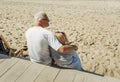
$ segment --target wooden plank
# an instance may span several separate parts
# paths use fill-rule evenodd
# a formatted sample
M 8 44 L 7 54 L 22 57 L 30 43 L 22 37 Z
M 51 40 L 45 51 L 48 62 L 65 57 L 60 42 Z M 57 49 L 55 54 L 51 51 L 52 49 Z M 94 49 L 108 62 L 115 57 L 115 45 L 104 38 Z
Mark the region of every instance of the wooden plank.
M 111 77 L 105 76 L 106 82 L 120 82 L 120 79 L 113 78 Z
M 5 73 L 15 64 L 17 64 L 15 63 L 19 60 L 15 58 L 10 58 L 8 59 L 4 59 L 3 63 L 0 63 L 0 77 Z
M 5 59 L 0 59 L 0 63 L 2 63 L 4 60 Z
M 34 82 L 35 78 L 37 78 L 37 77 L 43 69 L 44 69 L 45 65 L 38 64 L 36 63 L 32 63 L 32 64 L 19 78 L 15 81 L 18 82 Z
M 8 72 L 7 70 L 7 73 L 3 74 L 5 75 L 0 78 L 0 82 L 13 82 L 26 70 L 30 64 L 31 63 L 25 60 L 19 60 L 19 62 L 14 65 Z
M 85 82 L 106 82 L 106 81 L 103 77 L 99 78 L 96 76 L 89 76 L 85 78 L 84 81 Z
M 74 81 L 72 82 L 85 82 L 85 76 L 81 73 L 83 72 L 78 72 L 75 77 Z
M 77 71 L 76 70 L 72 70 L 64 69 L 65 70 L 61 70 L 57 77 L 56 76 L 55 82 L 73 82 L 74 79 L 77 73 Z
M 105 77 L 100 76 L 89 73 L 73 70 L 67 69 L 62 69 L 62 70 L 55 68 L 39 64 L 35 63 L 32 63 L 28 61 L 6 56 L 4 56 L 0 54 L 1 58 L 0 59 L 0 82 L 120 82 L 120 80 L 118 79 L 113 78 L 105 76 Z
M 34 82 L 53 82 L 60 70 L 60 69 L 55 68 L 47 66 L 46 67 L 40 74 L 36 79 Z
M 76 76 L 75 80 L 76 82 L 80 79 L 78 78 L 81 77 L 82 74 L 83 78 L 82 76 L 83 80 L 82 78 L 83 81 L 81 82 L 106 82 L 106 81 L 103 76 L 101 76 L 95 75 L 90 73 L 80 72 L 80 75 L 79 72 Z M 79 82 L 80 82 L 80 81 L 79 80 Z
M 0 63 L 1 63 L 6 60 L 4 59 L 0 59 Z

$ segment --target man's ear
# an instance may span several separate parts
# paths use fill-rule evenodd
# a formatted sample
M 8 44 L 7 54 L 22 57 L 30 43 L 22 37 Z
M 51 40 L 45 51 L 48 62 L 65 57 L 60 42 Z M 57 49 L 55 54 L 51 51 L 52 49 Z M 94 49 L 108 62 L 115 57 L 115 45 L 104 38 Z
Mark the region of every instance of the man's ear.
M 42 20 L 41 20 L 37 23 L 40 25 L 42 25 Z

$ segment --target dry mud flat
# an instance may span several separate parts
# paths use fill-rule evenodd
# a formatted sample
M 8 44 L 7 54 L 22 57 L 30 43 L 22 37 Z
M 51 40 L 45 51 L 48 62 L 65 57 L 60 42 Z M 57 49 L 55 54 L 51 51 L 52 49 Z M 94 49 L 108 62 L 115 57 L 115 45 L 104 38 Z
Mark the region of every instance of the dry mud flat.
M 31 0 L 1 0 L 0 3 L 0 33 L 4 36 L 11 46 L 11 47 L 19 49 L 23 46 L 25 45 L 25 38 L 24 34 L 26 30 L 30 27 L 34 25 L 34 22 L 33 17 L 36 12 L 42 11 L 46 11 L 50 19 L 50 25 L 48 29 L 54 32 L 57 31 L 65 31 L 70 41 L 73 41 L 79 48 L 78 52 L 80 59 L 81 57 L 83 69 L 93 72 L 110 76 L 118 78 L 120 78 L 120 2 L 116 0 L 112 0 L 110 1 L 106 0 L 100 1 L 96 0 L 88 0 L 84 1 L 76 0 L 72 0 L 68 1 L 68 0 L 64 1 L 54 0 L 50 1 L 44 0 L 46 1 L 35 0 L 37 1 Z

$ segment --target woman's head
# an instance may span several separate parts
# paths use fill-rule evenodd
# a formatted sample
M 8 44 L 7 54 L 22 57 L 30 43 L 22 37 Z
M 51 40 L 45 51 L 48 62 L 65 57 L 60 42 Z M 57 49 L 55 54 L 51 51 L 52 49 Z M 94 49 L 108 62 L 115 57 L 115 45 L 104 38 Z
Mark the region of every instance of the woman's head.
M 69 43 L 69 42 L 65 33 L 63 32 L 55 32 L 55 35 L 60 43 L 64 45 Z

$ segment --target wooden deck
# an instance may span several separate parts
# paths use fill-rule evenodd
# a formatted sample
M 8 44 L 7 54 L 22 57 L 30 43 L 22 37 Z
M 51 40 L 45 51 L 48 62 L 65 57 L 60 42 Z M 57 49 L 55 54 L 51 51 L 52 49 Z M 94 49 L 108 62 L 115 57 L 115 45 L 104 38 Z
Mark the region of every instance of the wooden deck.
M 103 78 L 103 76 L 99 76 L 92 74 L 84 72 L 74 70 L 66 69 L 60 69 L 47 66 L 35 63 L 33 63 L 29 61 L 16 58 L 12 57 L 8 57 L 0 54 L 0 82 L 120 82 L 120 80 L 118 79 L 113 78 L 104 76 Z

